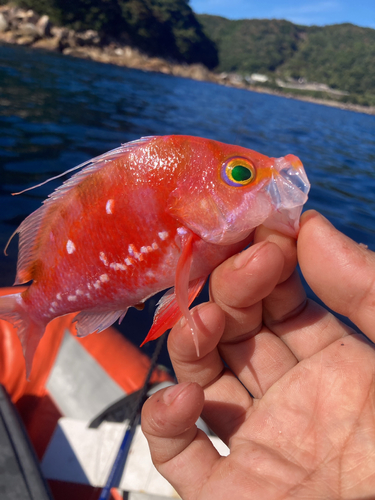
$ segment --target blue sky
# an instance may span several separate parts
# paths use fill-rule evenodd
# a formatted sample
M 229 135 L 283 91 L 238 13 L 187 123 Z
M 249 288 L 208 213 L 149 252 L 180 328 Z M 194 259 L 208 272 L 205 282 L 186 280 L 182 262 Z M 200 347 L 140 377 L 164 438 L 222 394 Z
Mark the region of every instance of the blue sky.
M 335 24 L 349 22 L 361 26 L 375 28 L 375 0 L 271 0 L 190 0 L 190 5 L 194 12 L 218 15 L 231 19 L 242 19 L 246 18 L 285 19 L 297 24 L 308 25 L 320 25 Z

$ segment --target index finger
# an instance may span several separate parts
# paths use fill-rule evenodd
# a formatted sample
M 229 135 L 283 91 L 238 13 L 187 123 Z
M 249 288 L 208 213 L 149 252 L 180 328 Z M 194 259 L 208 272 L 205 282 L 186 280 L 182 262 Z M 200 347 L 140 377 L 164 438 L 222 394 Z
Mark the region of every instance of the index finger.
M 280 279 L 283 271 L 285 260 L 279 246 L 266 240 L 265 242 L 256 244 L 242 253 L 229 259 L 215 270 L 212 277 L 211 288 L 211 297 L 216 302 L 202 305 L 193 310 L 201 352 L 198 358 L 192 340 L 190 329 L 179 324 L 172 329 L 168 342 L 171 359 L 179 381 L 193 381 L 198 383 L 205 389 L 205 401 L 203 416 L 212 429 L 227 443 L 237 427 L 243 421 L 244 415 L 253 404 L 248 391 L 256 397 L 261 397 L 269 385 L 297 362 L 282 341 L 269 332 L 262 329 L 262 299 L 272 291 Z M 235 264 L 236 259 L 240 259 L 240 266 Z M 225 368 L 224 359 L 230 370 Z M 271 362 L 273 369 L 269 369 Z

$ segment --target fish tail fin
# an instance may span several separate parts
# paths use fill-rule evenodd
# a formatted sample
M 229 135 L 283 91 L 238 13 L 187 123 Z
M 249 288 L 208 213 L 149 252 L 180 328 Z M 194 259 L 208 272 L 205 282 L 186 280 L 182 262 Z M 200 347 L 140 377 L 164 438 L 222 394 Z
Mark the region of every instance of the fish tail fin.
M 0 296 L 0 318 L 5 320 L 12 324 L 12 326 L 16 328 L 18 336 L 21 342 L 26 364 L 26 375 L 28 380 L 31 370 L 35 351 L 44 332 L 44 326 L 36 323 L 31 319 L 27 313 L 26 308 L 22 306 L 23 300 L 20 292 L 10 295 Z

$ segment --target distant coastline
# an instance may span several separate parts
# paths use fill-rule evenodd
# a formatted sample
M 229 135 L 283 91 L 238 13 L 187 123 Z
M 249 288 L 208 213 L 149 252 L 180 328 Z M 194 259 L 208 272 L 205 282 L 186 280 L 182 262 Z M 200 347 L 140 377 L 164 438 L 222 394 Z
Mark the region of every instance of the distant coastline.
M 250 84 L 235 74 L 231 75 L 218 74 L 209 70 L 202 64 L 180 64 L 158 57 L 151 57 L 143 53 L 137 48 L 115 42 L 103 45 L 97 32 L 93 30 L 82 31 L 78 32 L 64 27 L 53 26 L 46 14 L 41 16 L 32 11 L 9 5 L 0 6 L 0 42 L 59 52 L 65 55 L 93 60 L 98 62 L 142 70 L 151 71 L 203 81 L 211 82 L 226 86 L 284 97 L 371 115 L 375 115 L 375 106 L 365 106 L 306 96 L 267 88 L 261 85 Z

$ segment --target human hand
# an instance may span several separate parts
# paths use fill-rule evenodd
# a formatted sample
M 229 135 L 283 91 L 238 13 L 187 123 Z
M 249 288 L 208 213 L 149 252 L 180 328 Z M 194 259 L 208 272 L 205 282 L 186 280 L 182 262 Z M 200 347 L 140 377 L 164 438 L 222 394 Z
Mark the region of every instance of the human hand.
M 254 245 L 238 256 L 229 259 L 213 272 L 210 284 L 211 302 L 195 307 L 194 316 L 198 328 L 201 355 L 198 359 L 188 325 L 177 325 L 169 335 L 169 352 L 180 384 L 154 394 L 145 404 L 142 417 L 142 426 L 149 443 L 154 464 L 185 500 L 249 499 L 268 500 L 285 498 L 344 499 L 375 498 L 375 351 L 371 344 L 313 301 L 307 300 L 295 268 L 296 256 L 295 243 L 290 239 L 259 227 Z M 371 340 L 375 341 L 375 254 L 342 235 L 317 213 L 308 211 L 303 217 L 298 242 L 298 257 L 301 269 L 311 288 L 330 308 L 349 317 Z M 199 414 L 230 448 L 228 457 L 220 457 L 205 434 L 195 427 Z M 236 269 L 235 262 L 244 266 Z

